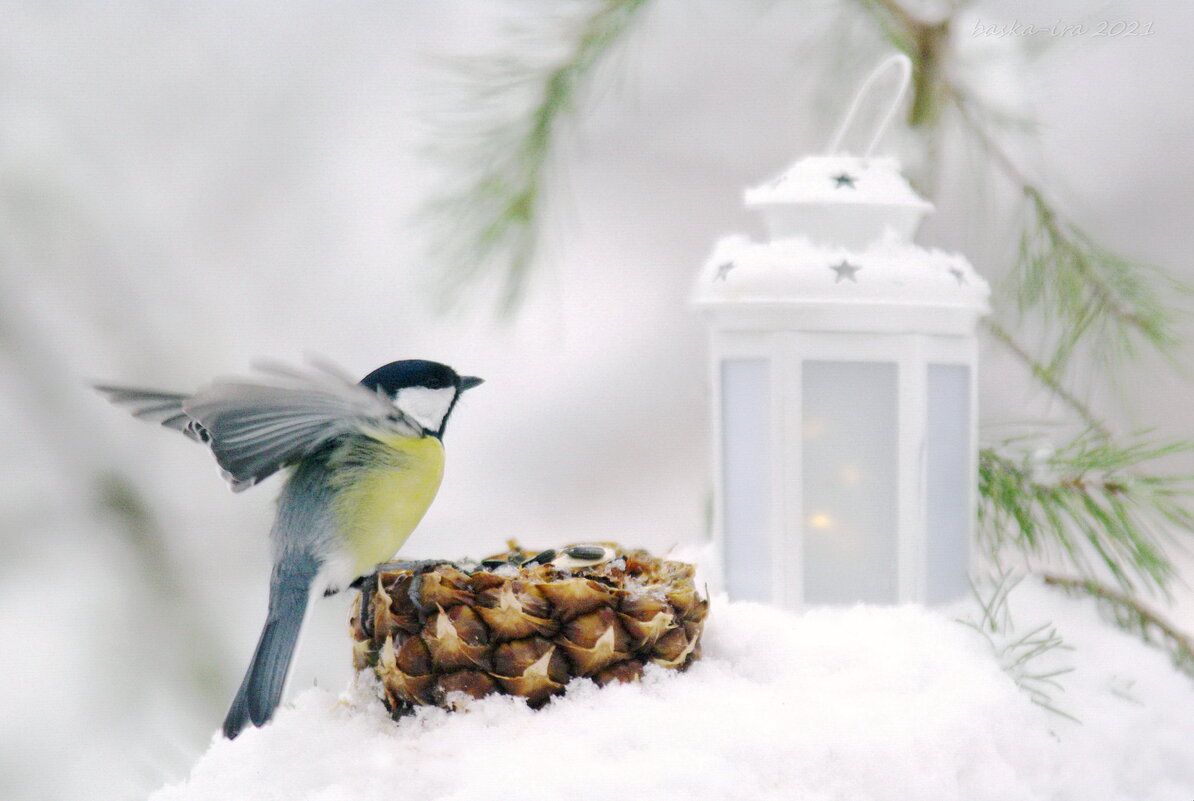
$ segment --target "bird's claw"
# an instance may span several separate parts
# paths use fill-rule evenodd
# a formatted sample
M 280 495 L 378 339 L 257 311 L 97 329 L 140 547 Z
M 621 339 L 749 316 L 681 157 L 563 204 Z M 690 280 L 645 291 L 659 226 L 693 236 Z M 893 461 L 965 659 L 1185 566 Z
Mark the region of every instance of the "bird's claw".
M 442 565 L 458 566 L 450 560 L 437 559 L 423 560 L 390 561 L 378 565 L 372 573 L 358 577 L 348 586 L 360 590 L 359 615 L 367 634 L 372 635 L 369 614 L 373 593 L 366 590 L 371 586 L 376 586 L 379 574 L 385 572 L 409 571 L 414 575 L 406 594 L 422 619 L 424 612 L 420 601 L 424 575 Z
M 442 565 L 450 565 L 456 567 L 455 563 L 448 560 L 420 560 L 416 561 L 388 563 L 392 565 L 400 565 L 395 569 L 408 570 L 414 574 L 408 590 L 408 596 L 419 615 L 421 622 L 425 622 L 424 618 L 425 612 L 421 600 L 422 588 L 425 574 Z
M 363 631 L 367 636 L 372 637 L 372 619 L 371 612 L 373 592 L 368 591 L 369 586 L 376 587 L 380 569 L 358 577 L 348 584 L 347 588 L 358 590 L 359 594 L 358 605 L 358 618 Z M 340 592 L 338 590 L 325 591 L 325 597 Z

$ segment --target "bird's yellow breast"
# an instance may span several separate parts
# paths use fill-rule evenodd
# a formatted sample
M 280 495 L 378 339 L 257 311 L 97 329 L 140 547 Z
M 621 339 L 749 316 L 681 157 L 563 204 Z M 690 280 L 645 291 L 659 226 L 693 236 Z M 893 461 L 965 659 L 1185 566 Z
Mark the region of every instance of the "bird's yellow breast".
M 392 558 L 421 520 L 436 495 L 443 476 L 444 453 L 441 441 L 435 437 L 410 438 L 388 433 L 377 433 L 353 447 L 355 451 L 348 455 L 347 466 L 337 471 L 339 488 L 336 503 L 336 514 L 346 546 L 353 557 L 358 575 L 368 574 L 378 564 Z

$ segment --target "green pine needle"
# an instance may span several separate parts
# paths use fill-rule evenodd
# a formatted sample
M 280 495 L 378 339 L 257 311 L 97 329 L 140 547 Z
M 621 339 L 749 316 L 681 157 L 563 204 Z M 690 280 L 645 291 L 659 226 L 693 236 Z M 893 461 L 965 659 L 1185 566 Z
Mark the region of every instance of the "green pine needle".
M 1187 441 L 1158 444 L 1141 441 L 1122 445 L 1088 431 L 1058 451 L 1014 452 L 1016 441 L 980 450 L 980 530 L 993 550 L 1007 542 L 1030 556 L 1061 555 L 1085 577 L 1096 578 L 1091 564 L 1101 564 L 1127 592 L 1134 591 L 1138 582 L 1163 591 L 1174 570 L 1161 545 L 1168 527 L 1194 530 L 1194 516 L 1189 505 L 1194 493 L 1194 477 L 1147 474 L 1139 469 L 1143 464 L 1193 447 Z
M 522 298 L 536 256 L 547 176 L 554 137 L 562 121 L 576 111 L 580 96 L 593 70 L 620 40 L 649 0 L 590 0 L 553 7 L 544 24 L 557 24 L 548 41 L 524 42 L 510 54 L 455 65 L 462 97 L 450 120 L 446 120 L 432 152 L 465 179 L 428 202 L 421 216 L 431 227 L 431 252 L 440 266 L 441 288 L 446 305 L 456 305 L 468 289 L 496 282 L 502 311 L 511 312 Z M 544 50 L 556 55 L 543 57 Z
M 1150 351 L 1172 360 L 1182 341 L 1176 330 L 1181 313 L 1177 303 L 1191 294 L 1190 289 L 1155 266 L 1128 259 L 1099 244 L 1081 228 L 1065 218 L 1046 197 L 1046 193 L 1021 170 L 994 132 L 999 118 L 984 109 L 978 101 L 947 81 L 946 93 L 966 130 L 983 149 L 992 163 L 1022 195 L 1025 213 L 1009 289 L 1022 317 L 1032 312 L 1047 332 L 1044 356 L 1030 357 L 1021 347 L 1012 348 L 1018 357 L 1028 360 L 1036 376 L 1052 390 L 1063 385 L 1078 360 L 1095 369 L 1083 371 L 1113 384 L 1123 365 Z M 1076 397 L 1070 389 L 1066 400 Z
M 1039 311 L 1055 333 L 1046 368 L 1058 378 L 1080 352 L 1087 356 L 1099 374 L 1112 378 L 1119 366 L 1140 356 L 1145 348 L 1171 358 L 1181 341 L 1174 328 L 1179 315 L 1171 300 L 1190 293 L 1188 289 L 1156 267 L 1128 260 L 1100 246 L 1082 231 L 1059 217 L 1034 186 L 1025 186 L 1029 219 L 1022 232 L 1016 266 L 1014 296 L 1021 312 Z
M 991 586 L 990 593 L 984 594 L 974 582 L 970 584 L 971 592 L 979 605 L 980 615 L 978 619 L 958 619 L 957 621 L 979 633 L 986 641 L 1001 668 L 1034 703 L 1048 711 L 1076 722 L 1080 722 L 1077 718 L 1061 709 L 1053 700 L 1053 693 L 1065 691 L 1058 678 L 1073 671 L 1072 666 L 1050 669 L 1039 665 L 1042 659 L 1062 650 L 1071 650 L 1051 623 L 1041 624 L 1022 634 L 1017 629 L 1010 614 L 1008 596 L 1025 577 L 1006 571 L 991 577 L 988 582 Z

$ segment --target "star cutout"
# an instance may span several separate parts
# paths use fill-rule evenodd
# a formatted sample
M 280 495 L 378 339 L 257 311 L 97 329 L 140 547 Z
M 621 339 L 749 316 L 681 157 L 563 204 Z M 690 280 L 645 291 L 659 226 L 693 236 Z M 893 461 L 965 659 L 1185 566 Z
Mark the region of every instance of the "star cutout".
M 736 265 L 732 262 L 727 262 L 717 267 L 717 272 L 713 280 L 716 281 L 726 281 L 728 274 Z
M 835 181 L 835 188 L 848 187 L 852 189 L 856 188 L 855 183 L 858 179 L 854 176 L 850 175 L 844 171 L 836 176 L 832 176 L 831 180 Z
M 835 284 L 841 282 L 844 278 L 857 283 L 857 279 L 855 275 L 863 267 L 851 264 L 844 259 L 840 264 L 829 266 L 836 274 L 834 281 Z
M 957 281 L 959 285 L 966 284 L 968 283 L 966 276 L 958 267 L 951 267 L 948 271 Z

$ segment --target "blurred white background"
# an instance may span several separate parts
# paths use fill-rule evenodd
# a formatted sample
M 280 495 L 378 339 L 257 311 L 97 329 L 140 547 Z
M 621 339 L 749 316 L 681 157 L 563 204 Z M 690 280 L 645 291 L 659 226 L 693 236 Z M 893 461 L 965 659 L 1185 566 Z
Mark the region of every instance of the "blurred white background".
M 458 408 L 447 437 L 448 473 L 439 498 L 406 550 L 411 556 L 479 556 L 500 550 L 509 537 L 533 548 L 580 540 L 614 540 L 658 550 L 704 540 L 709 486 L 704 326 L 686 302 L 691 280 L 717 236 L 761 230 L 741 206 L 741 190 L 824 145 L 858 80 L 886 52 L 850 3 L 827 0 L 658 0 L 602 74 L 582 116 L 563 133 L 544 263 L 518 316 L 500 323 L 483 300 L 442 315 L 427 287 L 434 269 L 412 216 L 443 176 L 425 153 L 431 122 L 442 106 L 442 56 L 466 57 L 498 45 L 507 14 L 535 17 L 551 2 L 170 3 L 32 1 L 0 3 L 0 582 L 0 798 L 135 798 L 183 774 L 221 720 L 255 641 L 266 603 L 268 532 L 278 480 L 236 497 L 228 492 L 208 454 L 183 438 L 133 420 L 88 389 L 93 379 L 187 391 L 218 375 L 243 372 L 256 355 L 291 360 L 321 353 L 360 375 L 391 359 L 430 357 L 488 380 Z M 1150 0 L 1120 5 L 976 2 L 954 40 L 974 81 L 1040 120 L 1038 147 L 1024 152 L 1027 167 L 1045 174 L 1065 207 L 1108 245 L 1193 280 L 1194 58 L 1189 46 L 1194 6 Z M 1002 196 L 959 151 L 945 158 L 937 207 L 920 241 L 964 252 L 996 284 L 1013 242 Z M 1105 405 L 1122 431 L 1157 424 L 1165 435 L 1189 436 L 1190 385 L 1148 365 L 1130 383 L 1141 391 Z M 317 604 L 290 687 L 343 686 L 350 673 L 344 597 Z M 982 397 L 984 420 L 996 424 L 1048 414 L 1020 367 L 987 348 Z M 1084 22 L 1118 16 L 1152 22 L 1152 36 L 1131 38 L 976 36 L 969 29 L 981 22 Z

